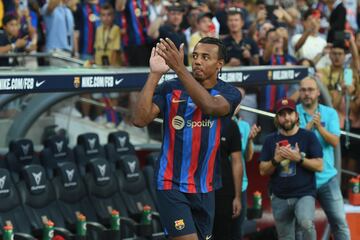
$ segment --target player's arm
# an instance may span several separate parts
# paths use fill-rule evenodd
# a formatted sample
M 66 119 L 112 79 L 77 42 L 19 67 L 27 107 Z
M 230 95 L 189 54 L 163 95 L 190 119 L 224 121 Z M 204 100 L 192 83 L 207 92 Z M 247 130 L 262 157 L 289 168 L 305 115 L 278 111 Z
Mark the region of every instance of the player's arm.
M 150 73 L 147 80 L 145 85 L 138 96 L 138 99 L 133 109 L 132 116 L 132 122 L 135 126 L 139 127 L 143 127 L 147 125 L 160 113 L 160 109 L 157 105 L 153 103 L 152 99 L 154 94 L 155 89 L 162 75 L 158 74 Z
M 132 122 L 135 126 L 139 127 L 143 127 L 150 123 L 160 112 L 159 107 L 153 103 L 153 98 L 156 87 L 163 74 L 167 72 L 169 68 L 168 67 L 160 56 L 156 54 L 155 47 L 152 50 L 150 61 L 150 72 L 147 80 L 143 88 L 140 93 L 136 103 L 133 109 L 132 116 Z
M 206 89 L 198 82 L 194 79 L 192 75 L 186 68 L 183 62 L 184 53 L 183 48 L 183 43 L 180 47 L 180 50 L 177 49 L 173 42 L 169 39 L 165 40 L 161 39 L 161 43 L 157 45 L 157 51 L 165 60 L 169 65 L 176 73 L 194 102 L 201 109 L 204 114 L 216 116 L 223 116 L 229 114 L 231 110 L 230 104 L 224 97 L 219 95 L 215 96 L 210 95 Z

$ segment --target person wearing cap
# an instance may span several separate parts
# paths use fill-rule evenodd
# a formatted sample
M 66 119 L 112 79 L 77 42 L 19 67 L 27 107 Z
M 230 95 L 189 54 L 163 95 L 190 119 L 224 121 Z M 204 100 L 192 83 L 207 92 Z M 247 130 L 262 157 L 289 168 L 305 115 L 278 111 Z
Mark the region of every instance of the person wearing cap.
M 266 137 L 261 153 L 259 169 L 262 176 L 270 176 L 269 190 L 273 214 L 279 239 L 294 239 L 295 235 L 295 219 L 304 234 L 304 239 L 316 239 L 316 230 L 314 225 L 315 205 L 316 191 L 315 172 L 319 172 L 323 170 L 323 162 L 322 158 L 323 154 L 321 145 L 315 134 L 308 130 L 299 127 L 299 116 L 296 110 L 295 102 L 290 99 L 283 98 L 276 102 L 276 113 L 274 121 L 277 130 Z
M 160 38 L 164 39 L 167 38 L 171 39 L 178 49 L 182 43 L 184 43 L 185 55 L 184 61 L 186 66 L 188 63 L 188 59 L 187 55 L 188 51 L 188 46 L 185 35 L 182 28 L 181 29 L 181 24 L 183 20 L 184 14 L 184 6 L 179 3 L 172 3 L 171 5 L 167 6 L 166 11 L 167 9 L 167 20 L 168 21 L 164 22 L 164 18 L 160 17 L 158 18 L 149 25 L 148 34 L 153 40 L 159 40 Z
M 12 14 L 6 14 L 2 20 L 3 27 L 4 31 L 0 34 L 0 53 L 8 53 L 21 52 L 25 50 L 25 47 L 27 43 L 27 37 L 29 36 L 22 37 L 24 38 L 19 38 L 19 24 L 18 20 L 16 16 Z M 0 60 L 0 66 L 13 66 L 18 65 L 18 62 L 16 58 L 10 57 L 1 57 Z
M 197 18 L 197 29 L 198 31 L 194 33 L 190 36 L 188 57 L 189 61 L 188 59 L 190 66 L 192 62 L 192 53 L 196 44 L 203 38 L 206 37 L 216 37 L 212 31 L 211 30 L 213 14 L 209 12 L 204 12 L 206 13 L 200 13 Z
M 324 168 L 322 172 L 316 173 L 316 177 L 317 197 L 329 221 L 332 233 L 335 239 L 339 239 L 343 240 L 350 239 L 349 229 L 346 221 L 344 209 L 344 204 L 342 195 L 337 177 L 337 171 L 334 165 L 335 158 L 334 153 L 334 147 L 339 144 L 340 129 L 339 124 L 339 119 L 338 115 L 334 109 L 318 103 L 318 99 L 320 94 L 319 88 L 315 79 L 311 77 L 305 77 L 300 83 L 300 103 L 296 107 L 299 117 L 300 126 L 315 133 L 321 144 L 323 151 Z
M 228 53 L 228 58 L 225 65 L 232 66 L 242 66 L 259 65 L 259 49 L 256 43 L 253 39 L 247 37 L 243 32 L 244 21 L 243 16 L 242 9 L 233 7 L 228 9 L 227 14 L 227 26 L 229 30 L 229 34 L 224 40 L 224 44 L 226 45 Z

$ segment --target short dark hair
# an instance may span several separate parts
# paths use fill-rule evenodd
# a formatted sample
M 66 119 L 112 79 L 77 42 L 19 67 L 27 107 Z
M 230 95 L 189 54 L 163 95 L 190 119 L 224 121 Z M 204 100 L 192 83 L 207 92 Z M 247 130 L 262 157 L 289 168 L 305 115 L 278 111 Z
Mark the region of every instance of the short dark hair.
M 231 7 L 227 9 L 227 19 L 229 16 L 240 15 L 241 18 L 244 22 L 243 10 L 241 8 Z
M 18 19 L 15 14 L 9 13 L 7 14 L 3 17 L 2 22 L 3 26 L 7 25 L 7 23 L 9 23 L 11 21 L 16 20 Z
M 217 38 L 209 37 L 203 37 L 198 43 L 208 44 L 212 44 L 218 46 L 218 58 L 219 60 L 224 59 L 222 60 L 226 61 L 227 53 L 226 47 L 225 46 L 221 40 Z
M 110 10 L 114 12 L 114 8 L 113 7 L 109 2 L 105 2 L 105 3 L 101 5 L 101 10 Z

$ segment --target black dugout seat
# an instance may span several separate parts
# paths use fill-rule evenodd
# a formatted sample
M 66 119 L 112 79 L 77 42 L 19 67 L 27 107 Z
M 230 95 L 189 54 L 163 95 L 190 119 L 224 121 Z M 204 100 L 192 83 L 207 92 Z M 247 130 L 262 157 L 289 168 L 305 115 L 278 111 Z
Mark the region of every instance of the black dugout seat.
M 140 169 L 139 161 L 136 155 L 124 155 L 119 158 L 117 162 L 118 168 L 117 173 L 120 189 L 120 191 L 131 217 L 139 220 L 143 210 L 143 206 L 148 205 L 152 208 L 153 211 L 156 211 L 156 207 L 154 202 L 148 189 L 146 183 L 144 176 Z
M 123 198 L 126 206 L 131 218 L 135 219 L 136 221 L 141 222 L 141 218 L 143 213 L 143 209 L 145 205 L 151 206 L 153 218 L 150 234 L 147 229 L 145 234 L 150 235 L 157 239 L 162 239 L 164 235 L 161 225 L 159 215 L 157 209 L 150 192 L 147 187 L 145 179 L 140 167 L 139 161 L 136 155 L 124 155 L 118 158 L 117 163 L 118 169 L 116 173 L 119 183 L 120 191 Z
M 130 142 L 129 135 L 127 132 L 123 131 L 118 131 L 116 132 L 110 133 L 108 136 L 108 143 L 104 146 L 106 154 L 107 159 L 109 160 L 111 164 L 113 169 L 115 169 L 117 160 L 118 160 L 119 156 L 121 156 L 131 154 L 135 154 L 135 150 L 133 145 Z
M 109 162 L 104 159 L 99 158 L 91 160 L 87 167 L 87 172 L 84 179 L 88 192 L 91 202 L 96 213 L 98 219 L 100 223 L 108 227 L 110 226 L 111 216 L 109 209 L 113 209 L 120 212 L 121 230 L 121 237 L 131 237 L 135 236 L 137 224 L 132 220 L 126 217 L 129 217 L 126 207 L 120 194 L 117 179 L 110 167 Z
M 98 220 L 94 209 L 89 198 L 85 185 L 74 162 L 65 162 L 60 164 L 55 171 L 55 174 L 52 183 L 55 189 L 58 201 L 59 209 L 65 220 L 65 224 L 70 231 L 74 232 L 76 231 L 77 213 L 85 215 L 87 223 L 87 237 L 90 239 L 103 239 L 104 234 L 109 234 L 109 230 L 97 222 Z
M 160 153 L 158 152 L 151 152 L 146 158 L 146 164 L 143 168 L 143 171 L 145 179 L 147 184 L 147 188 L 148 188 L 151 195 L 156 206 L 159 207 L 158 204 L 156 196 L 155 177 L 155 170 L 158 159 Z
M 32 230 L 36 238 L 42 234 L 44 216 L 55 223 L 55 232 L 66 237 L 66 239 L 70 239 L 74 236 L 70 232 L 65 229 L 65 223 L 64 219 L 59 211 L 59 207 L 57 203 L 56 194 L 51 184 L 46 177 L 45 171 L 43 167 L 39 165 L 28 165 L 23 168 L 20 181 L 17 185 L 22 201 L 25 213 L 29 217 Z
M 20 140 L 15 140 L 10 142 L 9 147 L 9 151 L 6 155 L 5 158 L 6 166 L 9 170 L 13 179 L 15 183 L 19 181 L 19 176 L 24 166 L 31 164 L 40 164 L 40 163 L 39 159 L 34 151 L 34 147 L 32 141 L 28 139 L 18 139 Z
M 75 162 L 73 151 L 68 147 L 68 140 L 63 136 L 57 135 L 55 135 L 44 141 L 44 148 L 41 152 L 40 154 L 40 158 L 41 162 L 45 169 L 48 177 L 51 179 L 53 176 L 55 169 L 61 164 L 65 162 Z
M 8 221 L 12 224 L 15 235 L 15 239 L 19 239 L 20 234 L 22 239 L 36 239 L 29 235 L 31 232 L 30 222 L 24 212 L 19 195 L 11 178 L 8 170 L 1 168 L 0 171 L 0 203 L 1 201 L 0 208 L 0 227 L 2 230 Z
M 58 201 L 59 209 L 64 218 L 67 225 L 68 229 L 75 230 L 76 220 L 77 222 L 76 212 L 83 213 L 86 217 L 87 221 L 97 222 L 96 214 L 89 199 L 86 188 L 81 178 L 77 168 L 75 164 L 71 162 L 60 163 L 57 168 L 52 183 L 55 189 Z
M 78 136 L 77 141 L 77 146 L 75 146 L 74 150 L 75 158 L 77 162 L 81 176 L 84 176 L 86 171 L 86 166 L 91 160 L 96 159 L 105 159 L 105 154 L 104 149 L 100 144 L 98 135 L 94 133 L 86 133 Z

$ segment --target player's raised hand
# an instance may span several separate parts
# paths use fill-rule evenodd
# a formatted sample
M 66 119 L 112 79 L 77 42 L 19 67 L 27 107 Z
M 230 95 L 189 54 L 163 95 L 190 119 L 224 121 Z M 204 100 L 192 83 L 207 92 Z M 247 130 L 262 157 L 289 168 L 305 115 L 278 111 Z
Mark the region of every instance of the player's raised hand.
M 169 70 L 169 66 L 167 65 L 165 61 L 157 52 L 154 46 L 152 49 L 150 60 L 149 59 L 150 70 L 152 73 L 163 74 L 164 74 Z
M 160 39 L 160 41 L 157 45 L 156 47 L 156 51 L 165 61 L 168 66 L 175 71 L 180 67 L 184 67 L 184 44 L 180 44 L 180 49 L 178 50 L 174 43 L 168 38 L 164 39 Z

